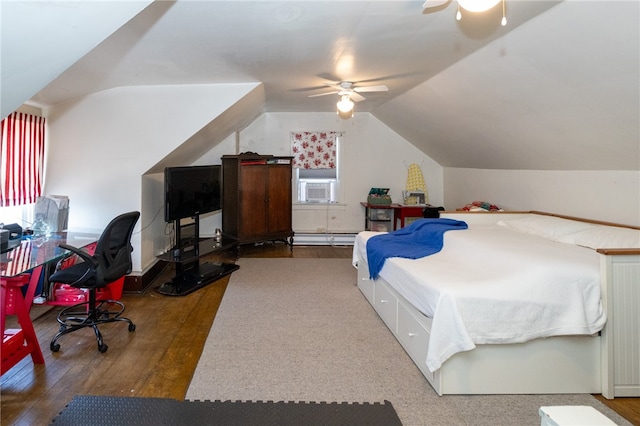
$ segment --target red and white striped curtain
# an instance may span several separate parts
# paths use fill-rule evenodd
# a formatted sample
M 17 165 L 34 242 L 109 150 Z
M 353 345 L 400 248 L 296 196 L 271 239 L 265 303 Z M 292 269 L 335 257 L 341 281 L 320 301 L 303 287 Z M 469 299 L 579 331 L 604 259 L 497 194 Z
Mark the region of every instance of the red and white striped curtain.
M 0 122 L 0 207 L 25 205 L 36 202 L 37 197 L 41 196 L 44 161 L 45 118 L 18 112 L 14 112 Z
M 337 132 L 292 132 L 292 144 L 293 168 L 316 169 L 336 169 L 336 144 Z

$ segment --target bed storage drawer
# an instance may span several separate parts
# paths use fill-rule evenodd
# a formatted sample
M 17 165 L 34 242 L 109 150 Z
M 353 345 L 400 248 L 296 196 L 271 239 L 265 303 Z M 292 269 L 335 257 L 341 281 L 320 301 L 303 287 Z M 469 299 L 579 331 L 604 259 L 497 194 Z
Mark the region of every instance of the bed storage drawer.
M 369 274 L 368 265 L 365 261 L 361 260 L 358 262 L 357 277 L 357 285 L 360 290 L 371 305 L 374 305 L 375 289 L 374 285 L 374 281 L 370 279 Z
M 397 323 L 398 301 L 397 297 L 382 283 L 378 281 L 375 286 L 375 298 L 374 307 L 388 327 L 393 333 L 397 333 Z
M 402 301 L 398 301 L 397 328 L 397 336 L 399 341 L 426 378 L 432 383 L 434 383 L 434 373 L 430 372 L 426 364 L 427 353 L 429 341 L 430 330 L 428 326 L 417 319 L 408 309 Z

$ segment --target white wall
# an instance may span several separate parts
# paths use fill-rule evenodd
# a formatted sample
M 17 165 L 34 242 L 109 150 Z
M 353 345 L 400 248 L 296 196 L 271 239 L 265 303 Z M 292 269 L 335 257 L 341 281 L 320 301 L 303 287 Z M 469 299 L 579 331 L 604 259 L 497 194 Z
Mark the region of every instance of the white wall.
M 163 177 L 161 173 L 149 173 L 173 152 L 255 88 L 255 84 L 239 85 L 150 86 L 113 89 L 52 107 L 44 112 L 48 125 L 48 144 L 44 193 L 70 196 L 69 228 L 102 228 L 114 216 L 125 211 L 140 210 L 142 215 L 132 241 L 134 248 L 134 272 L 142 272 L 155 262 L 155 257 L 170 246 L 169 232 L 163 218 Z M 361 205 L 371 187 L 389 187 L 394 202 L 399 202 L 406 183 L 408 163 L 420 163 L 427 185 L 431 203 L 454 209 L 474 200 L 483 199 L 510 210 L 541 210 L 640 226 L 640 172 L 578 172 L 479 170 L 450 168 L 445 170 L 369 113 L 357 113 L 353 120 L 341 120 L 333 113 L 265 113 L 239 133 L 239 146 L 234 133 L 219 141 L 211 140 L 211 147 L 200 158 L 194 159 L 193 164 L 220 164 L 221 155 L 248 151 L 277 155 L 290 155 L 290 131 L 336 130 L 344 132 L 342 155 L 343 203 L 333 206 L 294 206 L 294 232 L 355 232 L 364 228 L 364 210 Z M 213 213 L 202 218 L 202 234 L 210 235 L 216 227 L 221 227 L 221 213 Z
M 164 222 L 163 173 L 150 171 L 212 121 L 254 88 L 255 84 L 239 85 L 144 86 L 113 89 L 55 106 L 45 111 L 48 124 L 48 145 L 45 184 L 45 193 L 67 195 L 70 199 L 69 228 L 102 229 L 115 214 L 138 209 L 142 214 L 131 241 L 134 248 L 134 272 L 143 272 L 155 262 L 156 256 L 171 246 L 171 228 Z M 442 168 L 367 112 L 345 122 L 332 113 L 269 113 L 261 116 L 239 134 L 240 145 L 236 148 L 236 137 L 233 133 L 220 142 L 212 140 L 210 150 L 191 164 L 220 164 L 221 155 L 253 150 L 262 154 L 290 155 L 290 132 L 302 130 L 331 130 L 344 131 L 343 162 L 344 203 L 330 208 L 316 206 L 296 208 L 294 215 L 294 231 L 356 232 L 364 228 L 364 210 L 358 202 L 365 200 L 370 186 L 390 187 L 394 202 L 401 202 L 401 192 L 406 183 L 406 164 L 421 163 L 433 203 L 443 204 Z M 201 219 L 201 235 L 211 235 L 214 229 L 221 226 L 221 212 L 204 215 Z
M 372 186 L 390 187 L 394 202 L 400 203 L 407 176 L 405 162 L 421 164 L 432 202 L 442 204 L 442 168 L 388 128 L 377 119 L 368 113 L 357 114 L 353 119 L 347 121 L 339 119 L 334 113 L 265 113 L 245 129 L 239 131 L 237 146 L 235 133 L 230 135 L 190 165 L 221 164 L 221 156 L 250 151 L 260 154 L 290 156 L 290 131 L 334 130 L 345 132 L 341 155 L 343 165 L 343 202 L 335 205 L 294 205 L 293 218 L 293 229 L 295 233 L 330 233 L 357 232 L 364 229 L 364 209 L 359 203 L 366 200 L 366 195 Z M 149 189 L 143 189 L 143 198 L 150 200 L 142 204 L 151 212 L 161 208 L 162 174 L 145 175 Z M 221 228 L 223 211 L 200 216 L 201 236 L 212 236 L 215 228 Z M 158 252 L 171 247 L 170 228 L 156 226 L 154 230 L 154 250 Z
M 353 119 L 342 120 L 334 113 L 265 113 L 240 133 L 239 152 L 250 151 L 265 154 L 290 156 L 290 132 L 295 131 L 344 131 L 341 150 L 341 166 L 342 203 L 335 205 L 294 205 L 293 216 L 293 227 L 295 233 L 320 232 L 335 233 L 356 232 L 364 229 L 364 209 L 359 202 L 365 201 L 371 187 L 389 187 L 393 202 L 402 203 L 402 190 L 406 188 L 407 166 L 412 163 L 421 165 L 432 204 L 442 205 L 443 199 L 443 175 L 441 167 L 369 113 L 357 113 Z
M 170 247 L 170 231 L 163 220 L 163 177 L 161 173 L 149 173 L 172 153 L 255 88 L 255 84 L 241 85 L 148 86 L 113 89 L 55 106 L 43 112 L 48 122 L 48 143 L 44 193 L 70 196 L 69 227 L 101 229 L 114 216 L 125 211 L 140 210 L 142 214 L 132 241 L 134 248 L 134 273 L 141 273 L 155 262 L 155 256 Z M 203 148 L 204 155 L 193 160 L 193 164 L 220 164 L 221 155 L 248 151 L 277 155 L 290 155 L 290 131 L 336 130 L 344 132 L 342 151 L 343 203 L 331 206 L 294 206 L 293 226 L 295 233 L 318 232 L 337 233 L 358 231 L 364 228 L 364 210 L 361 205 L 371 187 L 389 187 L 394 202 L 399 202 L 406 183 L 408 163 L 420 163 L 427 185 L 431 203 L 454 209 L 474 200 L 483 199 L 510 210 L 541 210 L 640 226 L 640 172 L 568 172 L 481 170 L 449 168 L 445 170 L 369 113 L 357 113 L 353 120 L 341 120 L 333 113 L 265 113 L 244 129 L 239 129 L 239 146 L 234 133 Z M 212 213 L 203 217 L 201 223 L 202 235 L 211 235 L 214 229 L 221 226 L 221 213 Z
M 479 200 L 491 202 L 506 210 L 535 210 L 637 226 L 640 226 L 640 171 L 542 171 L 520 170 L 492 170 L 445 168 L 444 177 L 445 207 L 449 210 L 453 210 L 473 201 Z
M 139 272 L 151 265 L 164 246 L 164 213 L 160 210 L 163 200 L 157 177 L 142 178 L 145 173 L 219 115 L 256 87 L 256 84 L 220 85 L 141 86 L 112 89 L 46 109 L 48 143 L 44 193 L 66 195 L 70 197 L 69 228 L 101 229 L 116 215 L 127 211 L 138 210 L 142 215 L 132 238 L 134 271 Z M 143 179 L 145 195 L 143 200 Z

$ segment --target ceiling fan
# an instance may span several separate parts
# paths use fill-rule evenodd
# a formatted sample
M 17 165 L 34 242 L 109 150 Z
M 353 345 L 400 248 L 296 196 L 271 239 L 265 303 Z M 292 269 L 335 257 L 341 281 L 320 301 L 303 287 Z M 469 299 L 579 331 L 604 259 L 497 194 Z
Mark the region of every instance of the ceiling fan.
M 345 95 L 354 102 L 360 102 L 367 99 L 359 93 L 386 92 L 389 90 L 387 86 L 383 85 L 369 86 L 357 86 L 356 83 L 348 81 L 343 81 L 338 83 L 325 83 L 326 86 L 335 89 L 332 91 L 309 95 L 307 97 L 314 97 L 338 94 L 342 99 Z
M 457 0 L 457 4 L 458 8 L 456 16 L 457 21 L 461 20 L 460 7 L 470 12 L 484 12 L 495 7 L 498 3 L 502 2 L 502 9 L 503 15 L 501 25 L 505 26 L 507 22 L 505 12 L 505 0 Z M 444 9 L 453 1 L 451 0 L 425 0 L 423 7 L 424 12 L 431 12 Z
M 424 4 L 423 5 L 423 9 L 427 9 L 434 8 L 441 6 L 445 4 L 447 4 L 452 0 L 425 0 Z

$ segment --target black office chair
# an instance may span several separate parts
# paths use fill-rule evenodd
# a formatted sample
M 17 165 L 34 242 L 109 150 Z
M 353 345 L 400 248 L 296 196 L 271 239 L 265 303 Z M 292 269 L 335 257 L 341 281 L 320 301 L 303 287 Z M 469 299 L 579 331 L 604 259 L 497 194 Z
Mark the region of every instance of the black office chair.
M 49 278 L 50 282 L 67 284 L 73 287 L 89 290 L 89 300 L 63 309 L 56 318 L 60 325 L 60 330 L 51 341 L 50 346 L 51 351 L 56 352 L 61 348 L 57 341 L 61 336 L 86 327 L 92 327 L 96 336 L 99 350 L 102 354 L 108 349 L 98 328 L 99 324 L 121 321 L 129 323 L 128 330 L 131 332 L 135 331 L 135 325 L 130 319 L 119 316 L 124 312 L 124 304 L 115 300 L 98 301 L 96 297 L 96 291 L 114 281 L 130 273 L 132 269 L 131 253 L 133 250 L 130 241 L 135 225 L 140 216 L 139 212 L 135 211 L 120 215 L 112 220 L 105 228 L 97 243 L 94 254 L 90 255 L 83 250 L 64 244 L 59 245 L 80 257 L 84 261 L 54 272 Z
M 440 212 L 446 210 L 442 207 L 440 207 L 428 205 L 423 209 L 423 217 L 426 218 L 439 218 L 440 216 Z

